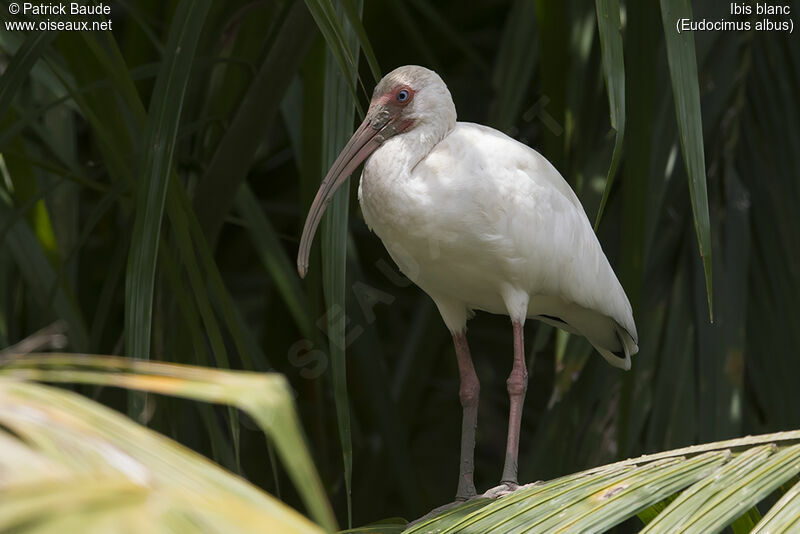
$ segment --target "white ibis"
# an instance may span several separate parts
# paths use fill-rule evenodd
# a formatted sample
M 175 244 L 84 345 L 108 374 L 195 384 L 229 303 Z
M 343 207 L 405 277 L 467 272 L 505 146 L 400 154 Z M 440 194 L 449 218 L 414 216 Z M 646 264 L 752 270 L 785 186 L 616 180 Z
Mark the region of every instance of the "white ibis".
M 607 260 L 577 196 L 555 168 L 541 154 L 496 130 L 480 125 L 456 121 L 456 110 L 448 88 L 435 72 L 419 66 L 403 66 L 386 75 L 375 88 L 368 113 L 324 179 L 309 211 L 299 248 L 298 272 L 305 276 L 312 239 L 324 211 L 334 192 L 365 159 L 358 196 L 366 223 L 377 234 L 400 269 L 433 299 L 453 337 L 460 375 L 460 398 L 463 409 L 460 474 L 456 500 L 465 500 L 477 495 L 473 481 L 473 458 L 480 386 L 467 345 L 466 324 L 475 309 L 510 316 L 513 328 L 514 354 L 512 370 L 507 380 L 510 408 L 505 460 L 499 494 L 517 489 L 517 462 L 522 408 L 528 382 L 523 343 L 523 324 L 530 317 L 585 337 L 610 364 L 628 370 L 631 356 L 638 351 L 636 329 L 628 299 Z

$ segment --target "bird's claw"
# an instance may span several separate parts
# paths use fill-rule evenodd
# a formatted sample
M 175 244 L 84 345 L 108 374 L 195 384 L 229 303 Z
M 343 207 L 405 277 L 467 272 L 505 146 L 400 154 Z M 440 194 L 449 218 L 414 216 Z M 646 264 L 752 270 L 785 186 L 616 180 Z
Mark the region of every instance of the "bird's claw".
M 498 498 L 513 492 L 520 486 L 513 482 L 503 482 L 499 485 L 494 487 L 487 490 L 482 496 L 486 498 Z
M 475 494 L 469 496 L 465 498 L 457 496 L 455 501 L 435 508 L 423 516 L 408 523 L 406 529 L 435 517 L 448 510 L 456 507 L 478 498 L 488 498 L 495 499 L 509 494 L 521 489 L 528 488 L 541 483 L 540 481 L 522 485 L 512 482 L 503 482 L 499 485 L 486 491 L 485 493 L 479 495 Z
M 539 482 L 536 482 L 523 485 L 520 485 L 514 482 L 501 482 L 501 484 L 486 491 L 481 497 L 495 499 L 515 492 L 519 490 L 533 486 Z

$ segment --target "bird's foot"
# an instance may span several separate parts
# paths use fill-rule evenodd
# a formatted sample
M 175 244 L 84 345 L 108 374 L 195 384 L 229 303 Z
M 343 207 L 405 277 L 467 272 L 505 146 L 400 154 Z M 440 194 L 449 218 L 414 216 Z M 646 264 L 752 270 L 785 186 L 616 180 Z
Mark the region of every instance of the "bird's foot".
M 482 496 L 482 497 L 495 499 L 511 493 L 515 491 L 520 487 L 517 483 L 511 482 L 501 482 L 501 484 L 492 488 L 488 489 Z
M 524 485 L 520 485 L 515 482 L 505 481 L 499 485 L 491 488 L 481 495 L 481 497 L 495 499 L 509 494 L 525 488 L 531 487 L 539 483 L 537 482 L 529 483 Z
M 466 497 L 461 496 L 457 496 L 455 501 L 435 508 L 426 514 L 408 523 L 406 529 L 433 518 L 448 510 L 459 506 L 475 499 L 486 498 L 495 499 L 515 492 L 519 490 L 531 487 L 541 483 L 540 481 L 522 485 L 512 482 L 503 482 L 499 485 L 486 491 L 485 493 L 478 495 L 474 493 Z

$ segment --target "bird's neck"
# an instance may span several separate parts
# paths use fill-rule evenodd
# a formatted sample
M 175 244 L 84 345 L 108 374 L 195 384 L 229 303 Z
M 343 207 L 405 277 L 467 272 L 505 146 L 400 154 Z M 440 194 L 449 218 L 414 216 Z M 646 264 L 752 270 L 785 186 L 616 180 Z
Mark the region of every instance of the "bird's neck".
M 426 158 L 436 145 L 442 141 L 452 130 L 455 125 L 454 120 L 452 125 L 438 120 L 437 122 L 419 123 L 413 126 L 410 130 L 389 139 L 383 145 L 374 155 L 382 159 L 390 161 L 396 173 L 402 176 L 407 176 L 419 162 Z

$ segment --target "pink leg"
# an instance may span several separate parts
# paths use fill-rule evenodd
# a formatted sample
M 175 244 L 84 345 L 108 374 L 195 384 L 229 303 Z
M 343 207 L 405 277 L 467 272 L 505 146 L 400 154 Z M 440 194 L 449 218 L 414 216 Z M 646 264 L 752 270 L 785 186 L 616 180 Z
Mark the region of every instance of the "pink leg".
M 458 362 L 460 378 L 460 386 L 459 395 L 463 410 L 461 446 L 459 484 L 455 500 L 466 500 L 475 496 L 476 492 L 473 480 L 474 461 L 475 434 L 477 423 L 477 415 L 479 400 L 480 384 L 471 359 L 465 331 L 453 334 L 453 339 Z
M 512 370 L 507 380 L 507 388 L 510 399 L 509 424 L 504 467 L 501 482 L 516 487 L 517 483 L 519 438 L 523 406 L 528 380 L 525 361 L 523 324 L 512 321 L 514 337 L 514 360 Z

